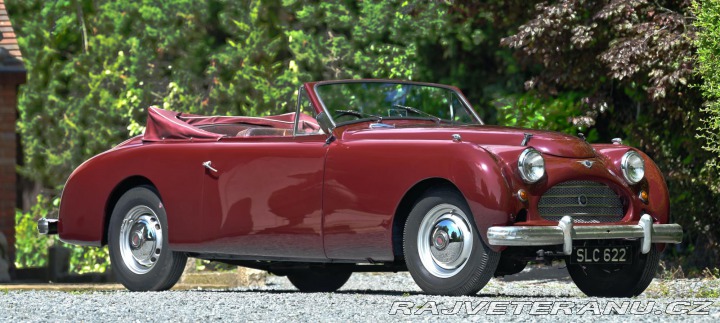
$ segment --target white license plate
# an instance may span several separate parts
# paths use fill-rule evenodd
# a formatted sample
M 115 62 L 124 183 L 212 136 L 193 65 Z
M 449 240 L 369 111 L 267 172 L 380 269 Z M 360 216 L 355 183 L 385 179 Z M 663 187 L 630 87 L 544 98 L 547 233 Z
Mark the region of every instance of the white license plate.
M 632 262 L 631 253 L 631 246 L 583 246 L 579 247 L 573 247 L 573 251 L 570 258 L 570 262 L 573 264 L 628 264 Z

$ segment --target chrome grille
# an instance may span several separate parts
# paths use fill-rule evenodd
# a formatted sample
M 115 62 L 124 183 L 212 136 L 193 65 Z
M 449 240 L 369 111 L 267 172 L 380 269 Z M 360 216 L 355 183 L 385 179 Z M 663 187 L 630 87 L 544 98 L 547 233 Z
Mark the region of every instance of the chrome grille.
M 547 191 L 540 199 L 538 205 L 538 209 L 540 216 L 544 219 L 552 221 L 559 221 L 563 216 L 568 215 L 572 216 L 573 220 L 580 223 L 592 223 L 615 222 L 620 221 L 624 215 L 622 199 L 611 189 L 607 186 L 601 183 L 589 181 L 567 181 L 554 186 Z

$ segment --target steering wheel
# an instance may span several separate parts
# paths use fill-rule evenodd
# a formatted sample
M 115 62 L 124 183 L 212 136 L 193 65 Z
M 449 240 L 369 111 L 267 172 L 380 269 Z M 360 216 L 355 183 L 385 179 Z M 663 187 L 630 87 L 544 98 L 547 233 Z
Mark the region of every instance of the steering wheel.
M 357 118 L 358 119 L 362 118 L 365 116 L 361 113 L 353 110 L 336 110 L 336 114 L 334 116 L 333 114 L 333 119 L 336 119 L 345 116 L 353 116 Z

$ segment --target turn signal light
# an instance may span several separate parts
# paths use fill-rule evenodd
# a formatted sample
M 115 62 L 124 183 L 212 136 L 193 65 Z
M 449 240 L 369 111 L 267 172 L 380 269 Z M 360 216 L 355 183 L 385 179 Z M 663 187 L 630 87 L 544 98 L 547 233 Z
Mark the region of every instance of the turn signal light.
M 644 202 L 647 203 L 648 201 L 648 194 L 645 190 L 641 190 L 639 194 L 639 198 Z
M 528 194 L 525 190 L 521 189 L 519 191 L 518 189 L 517 195 L 518 199 L 523 202 L 526 202 L 528 198 Z

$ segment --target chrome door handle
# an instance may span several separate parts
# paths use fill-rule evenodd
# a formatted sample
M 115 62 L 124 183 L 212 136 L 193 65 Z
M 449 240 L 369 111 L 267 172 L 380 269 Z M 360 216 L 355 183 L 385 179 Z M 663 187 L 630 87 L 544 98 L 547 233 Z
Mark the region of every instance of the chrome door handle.
M 203 166 L 208 169 L 214 172 L 218 172 L 218 170 L 212 167 L 211 161 L 206 161 L 202 163 Z

